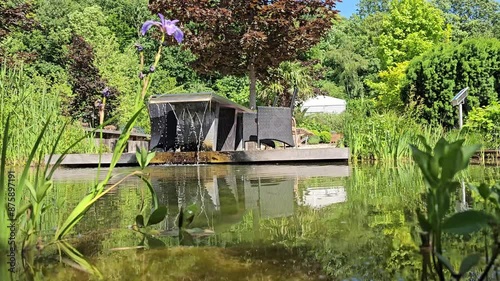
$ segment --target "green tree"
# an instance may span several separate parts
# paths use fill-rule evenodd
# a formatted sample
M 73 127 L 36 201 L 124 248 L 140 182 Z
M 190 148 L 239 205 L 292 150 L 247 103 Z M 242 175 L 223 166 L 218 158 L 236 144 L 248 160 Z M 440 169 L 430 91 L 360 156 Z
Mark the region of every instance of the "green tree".
M 274 103 L 275 100 L 278 106 L 283 106 L 287 107 L 291 106 L 293 93 L 296 89 L 298 94 L 297 98 L 303 100 L 313 95 L 313 93 L 311 69 L 303 65 L 297 61 L 294 62 L 286 61 L 281 63 L 278 67 L 270 70 L 270 75 L 264 88 L 261 92 L 262 99 L 268 104 Z
M 251 0 L 247 1 L 235 0 L 224 1 L 172 0 L 151 0 L 149 7 L 153 12 L 166 12 L 167 17 L 178 19 L 187 29 L 185 43 L 198 58 L 192 65 L 198 72 L 208 74 L 228 74 L 240 76 L 248 74 L 250 81 L 250 91 L 249 102 L 251 109 L 256 107 L 256 85 L 257 79 L 266 78 L 268 67 L 277 67 L 281 62 L 294 59 L 300 53 L 308 49 L 319 41 L 321 37 L 328 29 L 337 15 L 335 8 L 336 0 L 325 0 L 291 1 L 286 0 L 268 1 Z
M 386 69 L 396 63 L 410 60 L 414 57 L 423 53 L 431 48 L 433 44 L 445 41 L 447 37 L 447 29 L 446 29 L 443 15 L 441 11 L 425 0 L 391 0 L 388 13 L 382 19 L 383 30 L 378 40 L 379 50 L 378 55 L 382 64 L 382 69 Z
M 495 35 L 494 27 L 500 22 L 500 5 L 497 1 L 491 0 L 432 0 L 431 2 L 438 8 L 445 13 L 446 21 L 447 23 L 452 25 L 452 38 L 456 41 L 461 41 L 469 37 L 491 37 Z
M 500 70 L 500 40 L 479 38 L 465 41 L 461 45 L 455 44 L 440 45 L 420 57 L 416 58 L 410 63 L 407 74 L 408 83 L 402 93 L 404 102 L 409 102 L 411 96 L 421 101 L 423 106 L 422 117 L 431 122 L 440 123 L 449 127 L 453 126 L 457 120 L 455 109 L 451 104 L 451 100 L 462 88 L 469 87 L 469 94 L 467 98 L 468 107 L 486 106 L 499 99 L 500 87 L 500 78 L 498 74 Z
M 381 12 L 388 12 L 389 10 L 389 6 L 390 0 L 360 0 L 358 4 L 357 5 L 358 8 L 357 13 L 360 17 L 364 18 L 371 15 Z
M 148 19 L 151 15 L 148 9 L 148 0 L 85 0 L 86 6 L 91 6 L 95 5 L 100 7 L 105 15 L 105 24 L 112 32 L 115 35 L 121 50 L 124 50 L 137 40 L 136 39 L 139 34 L 139 29 L 144 21 Z
M 369 76 L 377 73 L 380 67 L 379 61 L 376 57 L 377 48 L 375 44 L 375 38 L 378 38 L 381 29 L 380 20 L 381 14 L 375 14 L 362 19 L 358 16 L 354 16 L 349 19 L 344 19 L 333 26 L 320 43 L 319 43 L 309 51 L 308 56 L 310 60 L 317 60 L 321 66 L 325 68 L 323 79 L 329 83 L 319 83 L 326 86 L 334 91 L 341 89 L 342 93 L 340 96 L 344 95 L 350 98 L 362 97 L 365 96 L 365 85 L 363 81 Z M 329 84 L 333 82 L 336 86 Z
M 217 80 L 214 84 L 214 90 L 220 95 L 224 96 L 229 99 L 239 104 L 247 106 L 249 101 L 248 97 L 249 87 L 249 81 L 248 77 L 225 76 Z
M 376 99 L 376 104 L 379 108 L 388 109 L 401 109 L 403 106 L 403 102 L 401 98 L 401 91 L 404 86 L 404 82 L 406 82 L 406 72 L 409 62 L 408 61 L 399 63 L 392 67 L 384 71 L 379 72 L 378 77 L 378 83 L 371 80 L 366 81 L 368 85 L 372 90 L 373 94 Z

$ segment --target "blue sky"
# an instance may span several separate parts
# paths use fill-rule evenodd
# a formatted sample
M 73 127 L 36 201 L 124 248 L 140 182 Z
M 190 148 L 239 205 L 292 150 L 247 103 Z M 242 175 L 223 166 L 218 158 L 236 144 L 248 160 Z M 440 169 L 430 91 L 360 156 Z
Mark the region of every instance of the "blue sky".
M 360 0 L 341 0 L 344 2 L 340 3 L 337 3 L 337 8 L 340 12 L 341 15 L 348 18 L 349 17 L 354 13 L 356 12 L 356 6 L 359 1 Z M 500 2 L 500 0 L 495 0 L 498 2 Z
M 345 17 L 350 17 L 351 15 L 352 14 L 356 12 L 356 4 L 357 4 L 359 0 L 343 0 L 343 2 L 341 3 L 337 3 L 337 8 L 340 12 L 341 15 Z

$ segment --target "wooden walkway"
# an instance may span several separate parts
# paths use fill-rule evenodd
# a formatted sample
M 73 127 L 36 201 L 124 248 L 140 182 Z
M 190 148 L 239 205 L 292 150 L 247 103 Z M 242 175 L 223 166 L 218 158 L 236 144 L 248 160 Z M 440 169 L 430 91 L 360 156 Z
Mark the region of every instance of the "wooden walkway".
M 152 159 L 151 164 L 222 164 L 251 163 L 267 163 L 290 162 L 317 162 L 321 161 L 340 162 L 347 162 L 350 156 L 348 148 L 322 147 L 312 148 L 288 149 L 254 150 L 250 151 L 213 151 L 191 152 L 157 152 L 155 157 Z M 75 167 L 82 166 L 97 166 L 99 162 L 99 154 L 68 154 L 62 162 L 62 166 L 71 166 Z M 135 153 L 124 153 L 118 162 L 119 165 L 126 165 L 133 166 L 137 165 Z M 101 154 L 101 164 L 105 166 L 110 164 L 112 153 Z M 56 155 L 50 164 L 53 164 L 58 157 Z
M 500 165 L 500 150 L 484 150 L 483 151 L 476 153 L 473 157 L 472 156 L 471 163 L 478 164 L 478 163 L 485 164 L 496 165 Z

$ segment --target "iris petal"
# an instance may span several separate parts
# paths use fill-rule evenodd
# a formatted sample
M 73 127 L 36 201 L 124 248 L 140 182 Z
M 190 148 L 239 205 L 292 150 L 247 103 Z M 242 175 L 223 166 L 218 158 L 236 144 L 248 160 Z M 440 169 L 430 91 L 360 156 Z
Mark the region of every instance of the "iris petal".
M 160 23 L 163 28 L 165 28 L 166 22 L 164 16 L 160 13 L 158 13 L 158 15 L 160 19 Z
M 154 25 L 158 25 L 160 23 L 155 21 L 149 20 L 145 22 L 144 23 L 141 28 L 141 34 L 144 36 L 147 31 Z
M 165 26 L 166 32 L 169 35 L 171 35 L 175 33 L 179 28 L 176 26 L 172 24 L 169 24 Z
M 177 42 L 180 43 L 182 42 L 184 37 L 184 33 L 178 28 L 177 29 L 174 33 L 174 37 Z

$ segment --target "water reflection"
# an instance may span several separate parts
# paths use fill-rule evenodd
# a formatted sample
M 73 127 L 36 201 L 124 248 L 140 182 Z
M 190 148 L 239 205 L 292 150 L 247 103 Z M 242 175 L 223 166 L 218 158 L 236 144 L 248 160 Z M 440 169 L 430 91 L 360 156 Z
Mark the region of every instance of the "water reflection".
M 345 202 L 347 199 L 347 195 L 346 191 L 344 187 L 338 187 L 334 188 L 307 188 L 304 194 L 304 204 L 314 208 L 321 208 L 337 203 Z
M 346 201 L 346 193 L 343 186 L 344 180 L 350 173 L 350 167 L 343 165 L 317 165 L 313 166 L 297 165 L 202 165 L 198 166 L 155 166 L 148 169 L 153 187 L 157 193 L 160 205 L 165 205 L 169 209 L 167 218 L 160 227 L 166 233 L 176 228 L 176 221 L 180 208 L 195 204 L 201 209 L 191 225 L 192 228 L 216 230 L 220 226 L 241 222 L 244 214 L 252 212 L 262 219 L 278 218 L 292 216 L 300 204 L 317 208 Z M 142 186 L 141 181 L 132 178 L 126 181 L 119 189 L 100 200 L 84 220 L 77 230 L 83 233 L 89 230 L 116 228 L 124 227 L 131 224 L 140 204 L 141 191 L 137 187 Z M 59 170 L 55 176 L 55 181 L 71 189 L 80 184 L 89 187 L 95 182 L 96 170 L 92 169 Z M 132 170 L 131 168 L 119 168 L 114 171 L 116 175 L 115 181 L 119 180 L 123 174 Z M 303 183 L 308 179 L 322 178 L 322 186 L 318 186 L 313 183 Z M 74 206 L 81 196 L 75 196 L 66 202 L 67 207 Z M 100 177 L 104 176 L 105 170 L 100 172 Z M 129 222 L 123 221 L 126 216 Z M 82 194 L 87 190 L 82 188 Z M 298 185 L 304 185 L 301 189 Z
M 201 213 L 194 219 L 193 227 L 215 229 L 218 225 L 239 222 L 247 211 L 257 212 L 258 216 L 263 219 L 285 217 L 293 215 L 297 204 L 304 202 L 309 206 L 313 201 L 317 202 L 322 201 L 321 206 L 332 204 L 345 201 L 345 190 L 339 194 L 337 189 L 317 192 L 312 186 L 304 190 L 299 190 L 298 186 L 301 179 L 313 177 L 324 177 L 332 174 L 336 176 L 331 179 L 349 176 L 349 170 L 347 166 L 326 165 L 317 167 L 305 166 L 212 166 L 156 167 L 150 169 L 152 184 L 159 198 L 160 204 L 168 206 L 169 214 L 164 226 L 166 231 L 175 228 L 177 216 L 181 206 L 185 207 L 194 204 L 200 205 Z
M 421 206 L 420 195 L 424 187 L 419 170 L 414 165 L 386 166 L 362 166 L 351 169 L 346 166 L 319 165 L 309 166 L 283 165 L 235 166 L 214 165 L 210 166 L 173 166 L 153 167 L 148 170 L 161 203 L 167 205 L 169 210 L 168 218 L 159 229 L 161 234 L 157 237 L 170 246 L 178 246 L 179 242 L 170 233 L 175 231 L 175 223 L 180 207 L 195 203 L 201 206 L 199 214 L 190 226 L 194 229 L 211 230 L 212 235 L 196 236 L 195 247 L 173 247 L 156 251 L 110 253 L 109 249 L 135 246 L 141 239 L 126 227 L 132 223 L 141 205 L 141 199 L 147 191 L 139 180 L 130 180 L 110 195 L 102 198 L 77 227 L 77 234 L 83 233 L 79 248 L 87 257 L 98 251 L 96 264 L 110 280 L 139 280 L 144 272 L 151 274 L 151 280 L 239 280 L 255 273 L 257 277 L 249 280 L 309 280 L 316 280 L 323 271 L 336 280 L 352 279 L 365 280 L 415 280 L 421 267 L 414 227 L 416 223 L 415 209 Z M 54 204 L 56 208 L 50 209 L 50 220 L 46 221 L 48 229 L 52 229 L 80 199 L 92 184 L 96 171 L 91 169 L 79 170 L 59 171 L 56 180 L 58 184 L 54 196 L 63 203 Z M 464 181 L 475 183 L 486 180 L 499 180 L 500 168 L 471 167 L 463 176 Z M 309 277 L 309 269 L 300 268 L 297 273 L 290 269 L 305 260 L 322 265 Z M 165 278 L 167 272 L 174 272 L 179 277 Z M 131 169 L 119 168 L 115 173 L 125 173 Z M 237 272 L 227 272 L 227 268 L 242 268 Z M 61 273 L 62 278 L 50 280 L 68 280 L 67 275 Z M 213 279 L 205 279 L 207 271 Z M 456 197 L 463 200 L 463 191 Z M 116 272 L 124 272 L 120 277 Z

